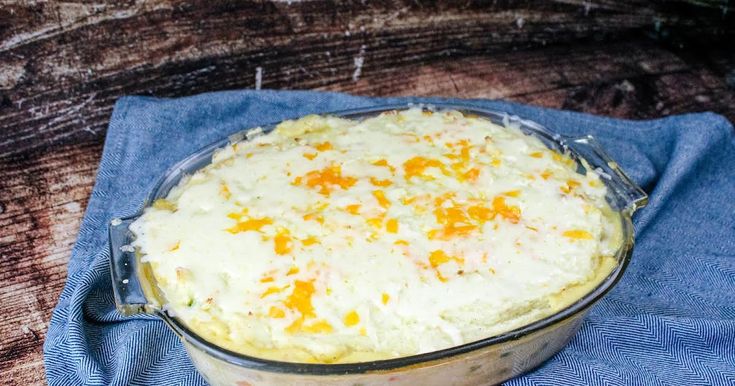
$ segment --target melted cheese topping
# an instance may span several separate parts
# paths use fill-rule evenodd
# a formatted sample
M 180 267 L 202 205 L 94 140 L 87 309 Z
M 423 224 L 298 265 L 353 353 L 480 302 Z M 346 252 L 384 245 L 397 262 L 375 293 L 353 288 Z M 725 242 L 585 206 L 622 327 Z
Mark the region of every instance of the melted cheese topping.
M 216 153 L 210 165 L 182 181 L 166 198 L 155 202 L 131 227 L 137 238 L 135 243 L 148 263 L 168 303 L 165 307 L 195 331 L 215 343 L 246 354 L 287 361 L 333 363 L 392 358 L 441 349 L 496 335 L 549 315 L 589 292 L 615 265 L 612 257 L 620 244 L 619 221 L 605 201 L 606 188 L 594 171 L 579 174 L 575 162 L 515 128 L 498 126 L 485 119 L 454 112 L 434 113 L 412 109 L 388 113 L 360 122 L 332 117 L 309 116 L 280 124 L 272 133 L 227 146 Z

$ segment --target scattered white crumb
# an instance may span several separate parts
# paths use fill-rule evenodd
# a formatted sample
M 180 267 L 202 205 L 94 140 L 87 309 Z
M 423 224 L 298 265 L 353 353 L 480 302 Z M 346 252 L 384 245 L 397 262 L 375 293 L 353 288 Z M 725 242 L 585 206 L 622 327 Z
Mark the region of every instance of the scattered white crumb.
M 655 20 L 654 18 L 654 28 L 656 33 L 659 33 L 661 29 L 662 22 L 660 19 L 656 18 Z
M 262 86 L 262 79 L 263 71 L 262 67 L 256 67 L 255 80 L 255 88 L 256 90 L 260 90 Z
M 364 58 L 366 46 L 362 45 L 359 52 L 358 56 L 354 58 L 354 63 L 355 69 L 353 73 L 352 80 L 355 81 L 359 80 L 364 62 Z
M 626 79 L 616 87 L 622 91 L 629 93 L 635 91 L 635 87 L 631 82 Z

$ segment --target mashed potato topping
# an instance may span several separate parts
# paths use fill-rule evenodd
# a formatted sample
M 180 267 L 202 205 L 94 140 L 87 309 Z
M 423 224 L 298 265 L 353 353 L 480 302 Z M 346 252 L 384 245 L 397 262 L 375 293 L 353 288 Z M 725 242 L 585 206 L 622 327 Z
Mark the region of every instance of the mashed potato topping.
M 410 110 L 386 113 L 360 122 L 333 117 L 310 116 L 281 123 L 273 132 L 227 146 L 216 153 L 210 165 L 183 180 L 166 198 L 155 201 L 131 227 L 137 238 L 135 244 L 150 267 L 172 313 L 200 335 L 221 346 L 250 355 L 287 361 L 331 363 L 383 359 L 433 351 L 489 337 L 527 324 L 548 315 L 575 300 L 604 277 L 614 263 L 613 256 L 620 244 L 619 225 L 605 199 L 606 188 L 595 171 L 577 172 L 577 163 L 516 128 L 497 126 L 486 119 L 449 112 Z

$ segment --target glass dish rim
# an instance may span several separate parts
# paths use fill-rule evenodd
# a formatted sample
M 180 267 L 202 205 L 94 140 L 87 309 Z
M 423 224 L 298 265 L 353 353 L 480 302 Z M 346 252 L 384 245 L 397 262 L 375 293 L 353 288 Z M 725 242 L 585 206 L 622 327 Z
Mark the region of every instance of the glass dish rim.
M 616 211 L 620 217 L 623 241 L 615 256 L 618 263 L 614 268 L 596 287 L 574 302 L 546 317 L 504 333 L 464 344 L 430 352 L 407 356 L 364 362 L 330 364 L 289 362 L 256 357 L 232 351 L 214 344 L 187 328 L 185 324 L 158 307 L 146 308 L 146 312 L 162 319 L 172 330 L 189 344 L 211 356 L 237 366 L 275 372 L 308 375 L 346 375 L 391 370 L 448 359 L 499 344 L 520 339 L 541 331 L 587 310 L 603 297 L 617 284 L 630 262 L 634 241 L 634 234 L 631 216 L 635 210 L 645 205 L 646 198 L 644 193 L 639 200 Z M 455 110 L 484 117 L 497 124 L 496 120 L 501 120 L 506 125 L 510 121 L 531 129 L 538 136 L 545 136 L 545 144 L 550 141 L 565 151 L 576 152 L 567 142 L 577 138 L 556 134 L 536 122 L 501 111 L 453 103 L 413 103 L 409 102 L 381 105 L 320 113 L 316 114 L 347 118 L 370 117 L 385 111 L 402 110 L 415 107 L 431 110 Z M 250 138 L 247 134 L 258 128 L 263 132 L 269 132 L 278 122 L 245 129 L 201 148 L 168 168 L 154 185 L 140 209 L 133 215 L 120 219 L 123 223 L 129 223 L 140 217 L 152 201 L 163 196 L 171 189 L 162 190 L 167 182 L 178 181 L 185 175 L 184 171 L 189 165 L 205 156 L 210 157 L 213 152 L 229 143 Z M 622 170 L 616 169 L 634 188 L 640 189 L 628 179 Z M 140 278 L 142 273 L 139 268 L 135 274 Z M 186 171 L 191 173 L 201 167 L 197 167 Z M 145 292 L 147 301 L 150 294 Z

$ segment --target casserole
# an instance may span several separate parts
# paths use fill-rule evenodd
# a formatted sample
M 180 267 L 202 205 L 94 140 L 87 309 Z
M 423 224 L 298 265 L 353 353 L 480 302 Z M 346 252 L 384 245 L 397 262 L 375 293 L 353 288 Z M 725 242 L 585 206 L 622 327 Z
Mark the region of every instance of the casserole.
M 228 350 L 197 334 L 168 312 L 163 311 L 166 300 L 156 282 L 149 263 L 141 261 L 141 257 L 131 245 L 134 236 L 128 228 L 136 217 L 113 221 L 110 228 L 112 268 L 116 301 L 122 313 L 149 312 L 158 315 L 181 336 L 197 368 L 212 384 L 309 384 L 382 384 L 390 381 L 396 384 L 407 383 L 465 384 L 497 383 L 536 365 L 560 349 L 577 329 L 586 310 L 618 280 L 630 256 L 633 238 L 630 217 L 633 211 L 645 203 L 645 194 L 633 184 L 601 150 L 592 138 L 564 139 L 550 134 L 537 124 L 501 113 L 444 105 L 436 105 L 432 108 L 460 110 L 463 114 L 478 116 L 508 127 L 515 127 L 537 138 L 550 149 L 568 154 L 577 162 L 577 168 L 584 171 L 593 167 L 607 188 L 607 202 L 614 211 L 622 234 L 622 242 L 614 257 L 616 264 L 600 285 L 571 305 L 552 315 L 506 333 L 445 349 L 397 358 L 354 363 L 334 364 L 295 363 L 253 357 Z M 149 203 L 167 196 L 169 192 L 183 177 L 209 164 L 215 151 L 227 144 L 226 140 L 209 146 L 175 166 L 160 182 L 150 197 Z M 380 108 L 331 114 L 349 119 L 360 120 L 375 116 L 382 112 L 405 109 L 406 106 L 389 106 Z M 228 139 L 233 142 L 252 136 L 255 131 L 247 131 Z M 274 126 L 265 126 L 261 131 L 269 132 Z

